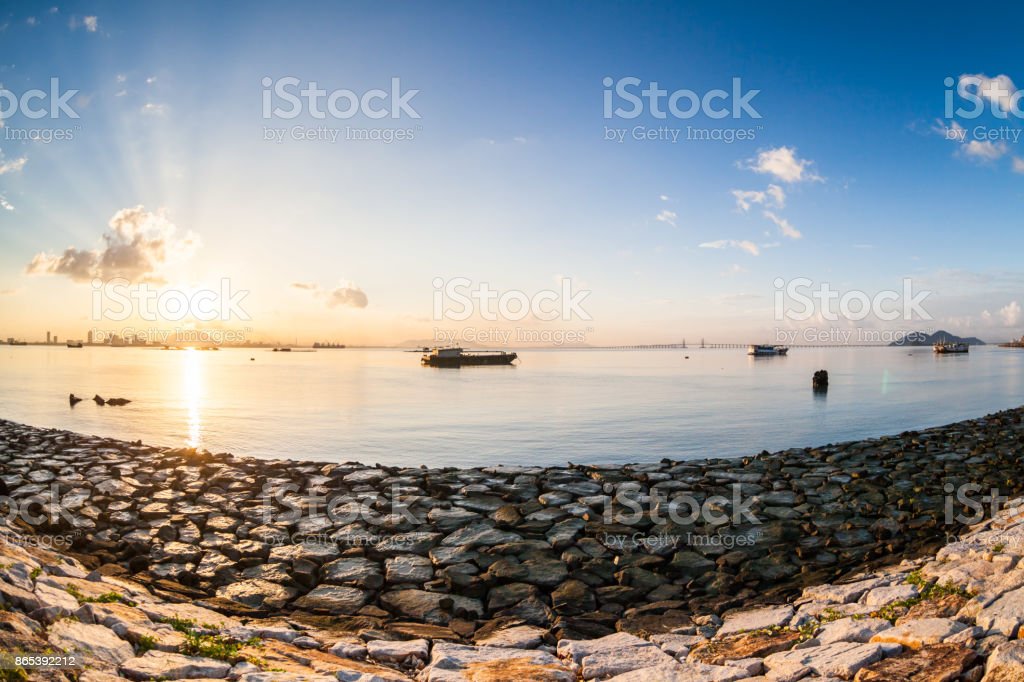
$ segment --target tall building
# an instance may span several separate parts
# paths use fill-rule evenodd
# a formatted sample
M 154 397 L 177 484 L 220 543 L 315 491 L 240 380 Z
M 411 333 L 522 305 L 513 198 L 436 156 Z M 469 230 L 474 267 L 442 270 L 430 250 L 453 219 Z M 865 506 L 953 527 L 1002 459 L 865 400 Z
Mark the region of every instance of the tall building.
M 94 343 L 93 342 L 93 331 L 89 330 L 87 334 L 87 342 L 90 344 Z
M 51 332 L 49 331 L 47 331 L 46 339 L 46 343 L 49 344 L 51 343 Z

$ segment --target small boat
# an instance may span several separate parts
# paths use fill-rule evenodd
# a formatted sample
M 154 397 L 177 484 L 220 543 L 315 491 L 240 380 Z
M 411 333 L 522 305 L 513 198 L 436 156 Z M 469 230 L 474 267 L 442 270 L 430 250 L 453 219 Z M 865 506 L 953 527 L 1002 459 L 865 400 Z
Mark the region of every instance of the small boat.
M 83 343 L 80 341 L 75 342 L 69 341 L 66 344 L 67 348 L 83 348 Z
M 933 345 L 933 351 L 938 354 L 961 354 L 969 352 L 969 344 L 962 342 L 938 342 Z
M 515 352 L 497 351 L 469 351 L 457 348 L 436 348 L 422 355 L 421 364 L 425 366 L 438 367 L 451 367 L 493 365 L 511 365 L 518 357 Z
M 788 347 L 779 345 L 772 345 L 752 344 L 748 347 L 747 354 L 751 356 L 785 356 L 789 350 Z
M 273 352 L 290 352 L 293 350 L 289 347 L 284 347 L 280 348 L 273 348 Z

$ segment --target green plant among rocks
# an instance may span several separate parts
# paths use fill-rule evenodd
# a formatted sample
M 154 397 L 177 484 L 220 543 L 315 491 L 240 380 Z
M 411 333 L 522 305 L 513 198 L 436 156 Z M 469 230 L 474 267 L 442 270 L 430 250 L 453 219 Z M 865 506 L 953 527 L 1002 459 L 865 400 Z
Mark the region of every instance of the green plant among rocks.
M 95 597 L 89 597 L 85 595 L 74 585 L 67 585 L 65 590 L 81 604 L 92 603 L 122 603 L 128 606 L 135 606 L 136 602 L 126 598 L 125 596 L 115 591 L 107 592 Z
M 147 652 L 156 649 L 158 643 L 157 642 L 156 638 L 150 635 L 142 635 L 139 639 L 136 646 L 136 655 L 141 656 Z
M 236 641 L 221 634 L 217 627 L 210 625 L 197 626 L 194 620 L 171 617 L 162 620 L 184 636 L 185 640 L 180 649 L 182 654 L 211 658 L 231 663 L 235 663 L 244 658 L 239 654 L 245 646 L 258 646 L 262 641 L 255 637 L 243 642 Z

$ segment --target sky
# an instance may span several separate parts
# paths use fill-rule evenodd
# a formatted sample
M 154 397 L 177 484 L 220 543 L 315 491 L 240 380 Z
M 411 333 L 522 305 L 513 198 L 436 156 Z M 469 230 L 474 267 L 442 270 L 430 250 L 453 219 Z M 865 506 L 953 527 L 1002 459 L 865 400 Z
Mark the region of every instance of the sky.
M 1024 64 L 1014 41 L 993 39 L 993 27 L 1020 24 L 1024 8 L 1001 7 L 997 16 L 968 21 L 934 6 L 917 10 L 898 4 L 822 8 L 818 3 L 289 3 L 17 3 L 0 5 L 0 338 L 84 338 L 87 331 L 202 329 L 236 333 L 238 339 L 387 345 L 443 339 L 489 345 L 735 342 L 804 341 L 837 331 L 945 330 L 999 341 L 1021 336 L 1024 156 L 1018 83 L 1024 82 Z M 815 308 L 809 318 L 793 319 L 789 285 L 871 298 L 895 290 L 906 300 L 907 283 L 927 298 L 894 320 Z M 164 297 L 166 308 L 134 302 L 127 316 L 109 314 L 112 286 Z M 190 307 L 183 318 L 169 313 L 171 298 L 218 291 L 216 320 Z M 460 298 L 484 286 L 507 298 L 510 308 L 478 300 L 462 318 Z M 304 87 L 323 90 L 313 103 L 297 95 Z M 540 306 L 520 320 L 513 302 Z M 241 302 L 224 306 L 225 285 Z

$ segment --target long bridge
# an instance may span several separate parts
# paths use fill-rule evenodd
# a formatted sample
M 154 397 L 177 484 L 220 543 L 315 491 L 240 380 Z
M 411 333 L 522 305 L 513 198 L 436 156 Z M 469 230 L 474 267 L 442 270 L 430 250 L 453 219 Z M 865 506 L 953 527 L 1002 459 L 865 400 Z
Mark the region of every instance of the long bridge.
M 647 344 L 604 346 L 594 346 L 589 348 L 595 350 L 682 350 L 705 349 L 747 349 L 751 344 L 745 343 L 709 343 L 702 340 L 699 345 L 689 347 L 684 339 L 681 343 L 659 344 Z M 772 345 L 784 345 L 790 348 L 879 348 L 890 347 L 886 343 L 873 343 L 843 344 L 835 343 L 804 344 L 781 343 Z

